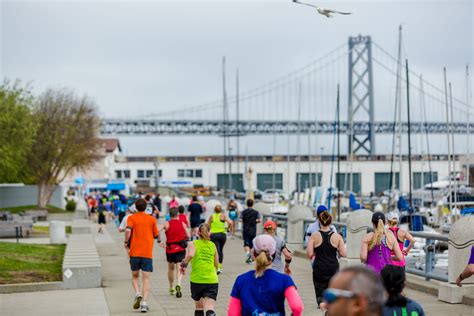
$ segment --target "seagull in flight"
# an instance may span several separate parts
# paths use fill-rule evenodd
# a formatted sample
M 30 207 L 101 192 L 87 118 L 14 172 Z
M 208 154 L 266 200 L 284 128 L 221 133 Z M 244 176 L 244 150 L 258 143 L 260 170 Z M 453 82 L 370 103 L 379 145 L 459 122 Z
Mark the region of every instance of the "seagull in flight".
M 323 15 L 329 18 L 333 17 L 332 13 L 333 14 L 337 14 L 348 15 L 352 14 L 352 12 L 343 12 L 330 9 L 326 9 L 313 4 L 305 3 L 301 2 L 297 0 L 293 0 L 293 2 L 298 4 L 310 6 L 316 8 L 319 14 Z

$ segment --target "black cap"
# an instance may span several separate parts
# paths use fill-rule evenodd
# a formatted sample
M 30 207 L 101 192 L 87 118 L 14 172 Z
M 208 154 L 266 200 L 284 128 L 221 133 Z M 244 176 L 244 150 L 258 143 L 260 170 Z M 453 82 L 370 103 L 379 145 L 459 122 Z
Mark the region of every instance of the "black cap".
M 372 216 L 372 223 L 378 223 L 379 220 L 382 220 L 385 224 L 385 215 L 381 212 L 374 212 Z

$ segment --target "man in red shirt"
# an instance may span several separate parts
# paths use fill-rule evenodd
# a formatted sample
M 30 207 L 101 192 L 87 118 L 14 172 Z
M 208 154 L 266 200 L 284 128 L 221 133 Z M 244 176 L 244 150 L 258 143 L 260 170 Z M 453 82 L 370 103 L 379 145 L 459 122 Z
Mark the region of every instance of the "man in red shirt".
M 154 239 L 159 239 L 159 233 L 155 218 L 146 214 L 145 211 L 148 203 L 143 199 L 138 199 L 135 203 L 137 213 L 130 216 L 127 220 L 127 226 L 125 234 L 125 247 L 129 254 L 132 273 L 132 285 L 136 293 L 133 306 L 134 310 L 140 308 L 142 312 L 148 312 L 149 310 L 146 300 L 149 294 L 150 282 L 150 274 L 153 270 L 152 259 L 152 255 Z M 142 272 L 142 291 L 140 291 L 139 279 L 140 275 L 140 269 Z
M 182 275 L 179 270 L 178 264 L 184 259 L 186 252 L 187 241 L 190 237 L 190 233 L 187 228 L 186 224 L 181 221 L 178 216 L 178 208 L 172 208 L 169 210 L 170 220 L 164 224 L 163 228 L 166 235 L 166 244 L 162 243 L 161 246 L 165 248 L 168 265 L 168 278 L 170 287 L 169 290 L 170 295 L 174 295 L 178 298 L 182 297 L 181 288 L 181 283 Z M 174 288 L 175 274 L 176 274 L 177 285 Z

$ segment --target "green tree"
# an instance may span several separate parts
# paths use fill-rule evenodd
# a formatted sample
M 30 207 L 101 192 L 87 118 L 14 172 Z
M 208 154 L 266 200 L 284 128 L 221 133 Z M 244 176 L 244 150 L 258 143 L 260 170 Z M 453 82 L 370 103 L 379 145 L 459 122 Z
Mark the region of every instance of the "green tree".
M 38 186 L 38 205 L 41 209 L 47 206 L 57 185 L 62 182 L 72 169 L 86 170 L 99 158 L 100 142 L 98 137 L 99 133 L 100 121 L 94 103 L 86 96 L 79 97 L 73 91 L 66 89 L 49 89 L 37 98 L 34 113 L 38 127 L 29 157 L 29 163 L 30 171 Z
M 27 157 L 31 147 L 34 135 L 36 130 L 31 108 L 33 98 L 28 86 L 22 87 L 19 80 L 12 84 L 6 80 L 0 86 L 0 183 L 4 183 L 23 182 L 25 174 L 25 166 L 27 161 Z

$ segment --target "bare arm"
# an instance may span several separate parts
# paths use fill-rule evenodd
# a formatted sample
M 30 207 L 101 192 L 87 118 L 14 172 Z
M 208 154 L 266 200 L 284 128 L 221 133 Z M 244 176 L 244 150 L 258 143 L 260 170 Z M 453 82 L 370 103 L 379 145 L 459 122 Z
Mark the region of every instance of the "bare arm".
M 386 235 L 388 247 L 392 250 L 394 254 L 394 258 L 398 261 L 402 261 L 404 258 L 401 250 L 394 235 L 391 233 Z
M 310 260 L 311 259 L 315 256 L 314 251 L 314 241 L 313 236 L 311 236 L 308 242 L 306 250 L 307 256 Z
M 407 231 L 405 231 L 404 238 L 404 239 L 409 240 L 409 245 L 403 250 L 403 254 L 406 256 L 411 249 L 413 248 L 415 241 L 413 236 Z
M 364 263 L 367 261 L 368 249 L 368 245 L 372 233 L 370 233 L 365 235 L 361 246 L 360 257 L 361 262 L 365 262 Z
M 338 248 L 337 246 L 338 252 L 340 257 L 346 257 L 346 249 L 344 241 L 342 237 L 338 233 L 338 240 L 339 238 L 338 244 Z
M 182 225 L 185 231 L 186 237 L 189 239 L 191 236 L 190 230 L 188 228 L 185 223 L 182 223 Z
M 465 279 L 470 277 L 470 276 L 474 275 L 474 264 L 468 264 L 458 277 L 456 281 L 456 284 L 460 287 L 462 286 L 461 282 Z

